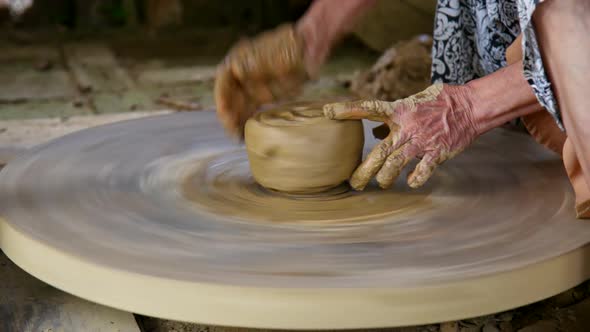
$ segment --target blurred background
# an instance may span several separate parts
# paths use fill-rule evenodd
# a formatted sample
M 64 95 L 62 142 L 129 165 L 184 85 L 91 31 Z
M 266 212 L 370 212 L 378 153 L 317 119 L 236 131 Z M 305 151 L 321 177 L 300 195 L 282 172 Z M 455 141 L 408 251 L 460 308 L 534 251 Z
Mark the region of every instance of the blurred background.
M 209 109 L 214 106 L 211 94 L 215 67 L 231 45 L 240 38 L 253 35 L 284 22 L 295 22 L 311 4 L 310 0 L 287 0 L 283 1 L 263 0 L 240 1 L 170 0 L 36 0 L 31 8 L 19 17 L 14 17 L 6 9 L 0 12 L 0 120 L 44 118 L 68 118 L 72 116 L 127 112 Z M 432 31 L 435 0 L 404 0 L 400 1 L 381 1 L 375 10 L 357 26 L 354 33 L 341 43 L 323 69 L 319 80 L 309 84 L 301 98 L 305 100 L 350 95 L 351 78 L 369 69 L 383 52 L 397 42 Z

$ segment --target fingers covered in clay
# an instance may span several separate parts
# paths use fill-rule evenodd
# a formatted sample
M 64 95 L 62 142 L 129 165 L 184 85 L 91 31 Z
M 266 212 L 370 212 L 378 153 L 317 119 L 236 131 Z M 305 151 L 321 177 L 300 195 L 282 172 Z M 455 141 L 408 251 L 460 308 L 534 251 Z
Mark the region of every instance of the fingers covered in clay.
M 304 62 L 304 43 L 302 37 L 298 35 L 292 25 L 283 25 L 273 30 L 263 33 L 255 38 L 241 40 L 232 48 L 218 70 L 215 87 L 215 100 L 220 121 L 228 133 L 233 136 L 242 136 L 244 124 L 261 105 L 283 98 L 291 96 L 299 91 L 299 87 L 306 81 L 308 77 Z
M 235 78 L 229 68 L 221 66 L 217 72 L 217 78 L 215 84 L 215 98 L 217 106 L 217 115 L 219 120 L 226 130 L 234 135 L 239 137 L 243 134 L 240 129 L 245 121 L 251 114 L 253 110 L 244 92 L 240 87 L 239 83 Z
M 393 135 L 391 135 L 377 144 L 372 150 L 364 161 L 359 165 L 350 178 L 349 183 L 354 190 L 363 190 L 370 181 L 382 167 L 387 157 L 391 154 L 393 141 L 392 140 Z
M 326 104 L 323 109 L 325 116 L 330 119 L 339 120 L 365 119 L 385 122 L 391 115 L 396 105 L 390 102 L 375 100 L 361 100 L 363 101 L 358 101 Z
M 409 174 L 407 181 L 408 185 L 412 188 L 418 188 L 424 185 L 428 179 L 432 176 L 437 166 L 440 161 L 437 161 L 437 155 L 433 153 L 427 153 L 417 165 L 413 171 L 413 172 Z
M 302 37 L 298 35 L 292 25 L 286 24 L 273 30 L 267 31 L 252 39 L 244 39 L 240 41 L 233 47 L 228 56 L 229 62 L 234 73 L 239 80 L 253 79 L 254 80 L 265 80 L 275 76 L 285 76 L 292 72 L 304 70 L 303 57 L 304 46 Z
M 469 91 L 466 87 L 435 84 L 423 91 L 409 97 L 393 102 L 373 100 L 364 100 L 352 102 L 328 104 L 324 106 L 324 113 L 326 117 L 337 120 L 364 119 L 383 122 L 385 124 L 374 129 L 374 135 L 379 138 L 389 133 L 370 153 L 353 174 L 350 180 L 351 186 L 357 190 L 363 190 L 373 177 L 381 188 L 390 188 L 406 166 L 417 156 L 424 156 L 407 180 L 409 186 L 413 188 L 421 187 L 433 174 L 438 165 L 460 153 L 478 136 L 473 116 L 472 103 L 465 99 L 470 97 Z
M 398 177 L 399 175 L 409 162 L 413 160 L 417 153 L 417 149 L 411 144 L 407 144 L 396 150 L 387 158 L 383 166 L 376 176 L 376 180 L 380 187 L 384 189 L 390 188 Z

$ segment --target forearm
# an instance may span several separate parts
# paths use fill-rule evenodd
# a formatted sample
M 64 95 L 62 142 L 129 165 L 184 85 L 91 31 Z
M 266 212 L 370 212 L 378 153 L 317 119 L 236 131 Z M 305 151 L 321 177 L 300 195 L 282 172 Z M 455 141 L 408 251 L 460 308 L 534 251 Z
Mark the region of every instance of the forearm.
M 473 99 L 474 120 L 478 129 L 478 133 L 482 134 L 492 129 L 500 126 L 516 118 L 536 112 L 541 111 L 542 107 L 538 102 L 530 86 L 523 76 L 522 62 L 518 62 L 508 66 L 494 73 L 468 83 L 467 87 L 471 92 Z
M 304 38 L 306 45 L 306 61 L 312 72 L 317 70 L 321 64 L 325 61 L 334 45 L 343 37 L 352 31 L 360 18 L 374 6 L 377 0 L 315 0 L 302 18 L 297 22 L 296 29 Z
M 548 1 L 539 5 L 533 17 L 537 36 L 545 68 L 551 82 L 561 113 L 568 138 L 572 143 L 576 155 L 584 175 L 587 188 L 590 188 L 590 102 L 587 89 L 590 72 L 590 46 L 587 42 L 587 29 L 590 24 L 590 7 L 586 1 L 565 0 L 563 1 Z

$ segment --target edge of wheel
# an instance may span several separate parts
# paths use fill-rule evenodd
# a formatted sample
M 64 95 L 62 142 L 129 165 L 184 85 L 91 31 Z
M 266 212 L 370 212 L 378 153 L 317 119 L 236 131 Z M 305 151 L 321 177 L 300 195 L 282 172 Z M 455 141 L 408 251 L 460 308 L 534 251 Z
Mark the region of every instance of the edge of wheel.
M 468 318 L 503 311 L 541 300 L 573 287 L 590 278 L 590 244 L 558 257 L 511 271 L 457 282 L 417 288 L 333 288 L 327 289 L 242 287 L 182 281 L 142 275 L 90 263 L 78 257 L 58 250 L 31 238 L 14 228 L 11 224 L 0 218 L 0 246 L 6 255 L 21 268 L 39 279 L 61 290 L 96 303 L 127 311 L 161 318 L 205 324 L 259 328 L 298 329 L 342 329 L 387 327 L 426 324 Z

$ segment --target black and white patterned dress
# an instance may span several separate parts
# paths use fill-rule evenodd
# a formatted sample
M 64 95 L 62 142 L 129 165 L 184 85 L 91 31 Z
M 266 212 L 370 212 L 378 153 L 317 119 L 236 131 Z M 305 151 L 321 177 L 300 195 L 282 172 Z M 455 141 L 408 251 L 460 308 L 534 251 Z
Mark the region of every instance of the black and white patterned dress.
M 532 21 L 532 16 L 536 6 L 544 0 L 438 0 L 434 33 L 432 76 L 432 81 L 455 84 L 461 84 L 494 72 L 506 65 L 505 51 L 522 31 L 522 38 L 524 74 L 539 101 L 554 118 L 563 131 L 563 126 L 559 110 L 543 65 Z

